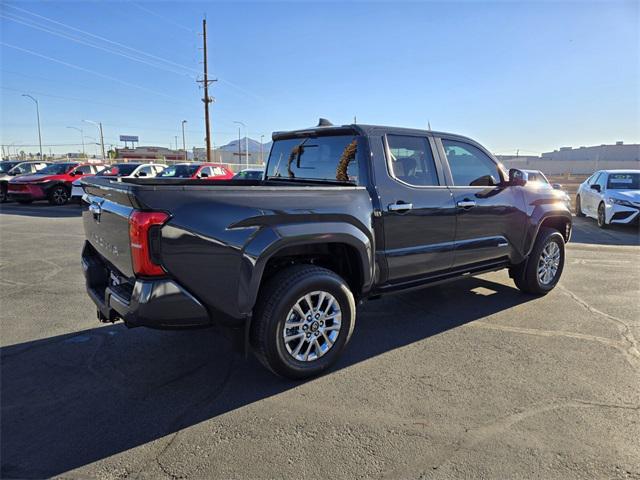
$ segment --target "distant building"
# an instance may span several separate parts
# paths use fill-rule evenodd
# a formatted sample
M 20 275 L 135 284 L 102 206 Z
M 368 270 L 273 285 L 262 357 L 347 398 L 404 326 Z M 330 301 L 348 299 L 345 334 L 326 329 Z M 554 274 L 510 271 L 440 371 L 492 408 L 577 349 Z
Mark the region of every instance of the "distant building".
M 562 147 L 558 150 L 551 152 L 542 153 L 541 158 L 545 160 L 572 161 L 600 161 L 604 162 L 611 161 L 640 161 L 640 144 L 625 144 L 621 141 L 617 141 L 615 145 L 608 145 L 592 146 L 588 147 L 582 146 L 578 148 L 566 147 Z
M 630 144 L 626 145 L 621 141 L 613 145 L 605 145 L 575 148 L 569 147 L 563 147 L 552 152 L 543 153 L 540 157 L 536 156 L 497 155 L 498 160 L 508 168 L 519 168 L 540 170 L 547 174 L 562 174 L 566 173 L 579 174 L 589 174 L 599 169 L 640 169 L 640 144 Z
M 155 161 L 174 162 L 185 161 L 185 152 L 181 150 L 174 150 L 162 147 L 146 146 L 140 146 L 135 148 L 116 148 L 116 159 L 121 160 L 150 161 Z

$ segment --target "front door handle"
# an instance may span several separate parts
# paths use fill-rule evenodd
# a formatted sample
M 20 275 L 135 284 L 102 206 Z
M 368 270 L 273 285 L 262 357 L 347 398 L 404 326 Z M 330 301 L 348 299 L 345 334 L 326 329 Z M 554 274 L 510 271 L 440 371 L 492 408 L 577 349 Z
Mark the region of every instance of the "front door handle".
M 458 201 L 457 203 L 457 207 L 465 209 L 469 209 L 474 207 L 476 206 L 476 202 L 471 200 L 465 200 L 461 201 Z
M 411 203 L 407 203 L 397 202 L 399 203 L 391 204 L 387 207 L 389 211 L 403 211 L 410 210 L 414 207 Z

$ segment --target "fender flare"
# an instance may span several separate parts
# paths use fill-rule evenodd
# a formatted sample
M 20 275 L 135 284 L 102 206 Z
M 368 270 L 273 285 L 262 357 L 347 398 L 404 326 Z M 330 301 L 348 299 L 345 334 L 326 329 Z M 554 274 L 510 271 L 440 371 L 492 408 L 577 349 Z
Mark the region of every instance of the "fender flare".
M 295 246 L 334 243 L 345 244 L 354 248 L 358 255 L 358 261 L 362 278 L 362 291 L 357 293 L 367 292 L 371 289 L 374 276 L 374 246 L 372 238 L 352 224 L 341 222 L 314 222 L 289 224 L 260 229 L 243 248 L 237 299 L 240 312 L 245 316 L 250 315 L 257 300 L 265 268 L 269 260 L 273 258 L 285 248 Z
M 528 258 L 532 250 L 539 233 L 541 226 L 548 220 L 552 218 L 562 219 L 564 221 L 572 228 L 572 218 L 571 214 L 568 210 L 548 209 L 540 205 L 534 211 L 530 218 L 530 224 L 525 239 L 524 258 Z M 569 237 L 566 238 L 567 242 L 570 237 L 571 230 L 569 230 Z M 565 237 L 566 232 L 559 232 Z

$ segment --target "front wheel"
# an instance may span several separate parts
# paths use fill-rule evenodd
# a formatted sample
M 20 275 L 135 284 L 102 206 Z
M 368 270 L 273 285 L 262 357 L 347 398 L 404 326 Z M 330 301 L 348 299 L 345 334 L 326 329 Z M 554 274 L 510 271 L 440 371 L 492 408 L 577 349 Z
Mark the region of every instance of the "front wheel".
M 57 205 L 59 206 L 63 205 L 67 203 L 69 199 L 69 190 L 63 185 L 58 185 L 53 188 L 49 194 L 49 203 L 53 205 Z
M 270 279 L 262 289 L 251 327 L 251 342 L 256 356 L 264 366 L 276 374 L 293 379 L 303 379 L 321 374 L 333 365 L 346 345 L 354 329 L 356 312 L 354 297 L 345 281 L 332 271 L 311 265 L 297 265 L 285 269 Z
M 602 229 L 606 229 L 608 226 L 606 219 L 605 208 L 604 203 L 600 203 L 597 214 L 597 222 L 598 226 Z
M 512 267 L 510 272 L 517 287 L 524 292 L 539 295 L 545 295 L 555 287 L 559 280 L 563 271 L 565 255 L 565 244 L 563 236 L 557 230 L 550 228 L 541 228 L 533 248 L 527 260 L 521 264 Z

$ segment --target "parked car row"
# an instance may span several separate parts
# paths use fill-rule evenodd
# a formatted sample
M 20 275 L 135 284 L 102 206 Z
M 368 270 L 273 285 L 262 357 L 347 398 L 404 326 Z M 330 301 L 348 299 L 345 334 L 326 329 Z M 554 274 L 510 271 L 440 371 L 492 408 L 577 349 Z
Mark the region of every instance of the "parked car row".
M 596 219 L 600 228 L 606 228 L 611 224 L 622 224 L 639 223 L 640 217 L 640 170 L 599 170 L 592 175 L 579 186 L 576 197 L 576 216 L 582 217 L 586 216 Z
M 163 164 L 141 163 L 118 163 L 109 165 L 78 162 L 68 162 L 56 163 L 33 161 L 26 162 L 12 161 L 0 162 L 0 202 L 14 200 L 21 204 L 28 204 L 38 200 L 47 200 L 53 205 L 63 205 L 72 200 L 79 200 L 84 193 L 81 183 L 82 178 L 93 175 L 118 178 L 131 178 L 152 177 L 219 180 L 240 179 L 255 180 L 263 177 L 264 171 L 257 169 L 244 170 L 235 175 L 227 166 L 216 163 L 197 162 L 176 164 L 169 166 Z

